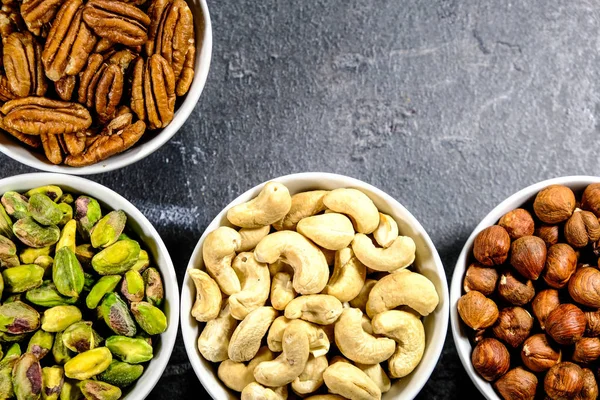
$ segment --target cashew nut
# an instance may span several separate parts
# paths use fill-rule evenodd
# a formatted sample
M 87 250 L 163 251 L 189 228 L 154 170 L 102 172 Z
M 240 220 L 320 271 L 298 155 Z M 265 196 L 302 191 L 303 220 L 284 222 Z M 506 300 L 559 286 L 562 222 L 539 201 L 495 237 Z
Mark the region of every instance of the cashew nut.
M 244 388 L 241 394 L 241 400 L 286 400 L 288 396 L 287 386 L 283 386 L 278 388 L 267 388 L 255 382 L 252 382 Z
M 377 280 L 371 279 L 366 279 L 359 293 L 355 298 L 350 301 L 350 306 L 359 309 L 364 312 L 366 311 L 366 304 L 368 300 L 369 293 L 377 282 Z
M 217 318 L 207 322 L 198 339 L 197 345 L 200 352 L 204 358 L 212 362 L 219 362 L 228 359 L 228 348 L 232 334 L 239 322 L 230 315 L 229 303 L 225 303 Z
M 222 297 L 221 292 L 216 282 L 205 272 L 195 268 L 193 268 L 188 270 L 188 274 L 194 283 L 196 288 L 196 299 L 192 309 L 191 314 L 197 321 L 204 322 L 209 321 L 217 317 L 221 309 Z
M 263 337 L 271 324 L 278 315 L 277 311 L 271 307 L 260 307 L 249 313 L 243 321 L 236 328 L 230 340 L 228 351 L 229 358 L 234 361 L 239 362 L 243 362 L 251 360 L 258 352 Z
M 277 230 L 295 230 L 298 222 L 304 218 L 320 213 L 326 208 L 323 202 L 323 197 L 330 192 L 323 190 L 316 190 L 294 194 L 291 198 L 291 208 L 285 217 L 272 225 Z
M 285 317 L 289 319 L 295 319 L 299 318 L 309 322 L 313 322 L 322 325 L 328 325 L 334 323 L 338 318 L 342 312 L 343 308 L 341 302 L 332 295 L 316 294 L 314 295 L 307 295 L 298 297 L 289 302 L 285 309 Z
M 299 376 L 305 368 L 309 355 L 309 342 L 308 335 L 304 328 L 306 325 L 299 321 L 291 321 L 288 325 L 284 332 L 282 343 L 282 352 L 275 360 L 262 362 L 255 368 L 254 373 L 255 380 L 265 386 L 274 387 L 283 386 L 291 382 Z
M 394 378 L 401 378 L 411 373 L 420 362 L 424 352 L 425 346 L 425 334 L 423 325 L 420 319 L 411 313 L 397 310 L 389 310 L 376 315 L 371 322 L 375 333 L 387 336 L 395 340 L 398 344 L 396 351 L 388 361 L 390 376 Z
M 242 287 L 240 292 L 231 295 L 228 301 L 230 305 L 232 316 L 239 320 L 243 320 L 247 314 L 255 309 L 264 305 L 269 297 L 270 285 L 270 276 L 267 265 L 256 261 L 252 252 L 245 252 L 237 255 L 232 264 L 232 267 L 241 280 Z
M 328 366 L 327 358 L 324 356 L 315 357 L 310 355 L 304 369 L 298 377 L 292 381 L 291 386 L 294 391 L 299 394 L 307 394 L 316 391 L 323 383 L 323 373 Z
M 390 246 L 398 236 L 399 234 L 398 226 L 395 220 L 390 216 L 386 214 L 379 213 L 380 220 L 377 229 L 373 232 L 373 236 L 378 244 L 382 247 L 386 248 Z
M 290 274 L 291 277 L 291 274 L 292 276 L 294 271 L 292 267 L 283 260 L 279 259 L 273 263 L 268 264 L 269 271 L 271 276 L 272 277 L 278 273 L 279 272 L 285 272 Z
M 257 197 L 245 203 L 235 206 L 228 210 L 227 214 L 227 218 L 233 225 L 245 228 L 255 228 L 270 225 L 283 218 L 289 211 L 291 207 L 291 197 L 287 187 L 280 183 L 276 182 L 269 182 L 263 188 Z
M 366 314 L 362 314 L 361 321 L 361 326 L 363 330 L 367 333 L 371 335 L 373 335 L 373 331 L 371 323 L 371 321 Z
M 416 311 L 423 316 L 430 314 L 437 306 L 439 302 L 439 298 L 433 283 L 423 275 L 406 270 L 387 275 L 377 282 L 369 294 L 369 298 L 366 307 L 367 314 L 372 318 L 377 314 L 404 305 L 408 306 Z
M 298 320 L 305 324 L 304 329 L 308 336 L 309 340 L 309 352 L 315 357 L 323 356 L 329 351 L 330 345 L 330 341 L 327 334 L 323 328 L 304 321 Z M 282 341 L 285 330 L 291 321 L 283 316 L 280 316 L 274 320 L 269 329 L 267 337 L 267 343 L 270 350 L 274 352 L 280 352 L 283 350 Z
M 381 400 L 381 391 L 377 385 L 361 370 L 357 367 L 351 364 L 342 362 L 338 362 L 329 366 L 325 371 L 323 375 L 325 384 L 331 393 L 338 394 L 348 399 L 357 400 Z
M 352 241 L 354 237 L 354 229 L 352 223 L 349 218 L 342 214 L 336 213 L 329 213 L 309 217 L 302 219 L 297 225 L 297 231 L 310 239 L 318 245 L 324 248 L 332 250 L 339 250 L 348 246 Z
M 387 338 L 377 338 L 364 331 L 362 327 L 362 313 L 359 309 L 349 308 L 344 310 L 338 321 L 335 325 L 335 343 L 342 354 L 349 359 L 358 363 L 365 364 L 374 364 L 382 362 L 391 357 L 396 347 L 396 343 L 392 340 Z
M 356 231 L 361 233 L 368 234 L 373 232 L 379 226 L 379 211 L 370 198 L 362 192 L 356 189 L 339 188 L 332 191 L 323 198 L 323 204 L 332 211 L 348 215 L 353 221 Z
M 227 359 L 220 364 L 218 368 L 218 376 L 228 388 L 241 393 L 246 386 L 255 381 L 253 373 L 255 368 L 260 362 L 273 360 L 274 356 L 272 352 L 266 347 L 261 347 L 256 355 L 248 364 L 237 362 Z
M 238 292 L 242 289 L 239 279 L 231 266 L 235 254 L 241 243 L 241 235 L 235 230 L 228 227 L 220 227 L 206 236 L 203 246 L 203 257 L 204 263 L 208 272 L 216 281 L 221 289 L 227 296 Z
M 323 293 L 335 296 L 342 302 L 347 302 L 353 300 L 361 291 L 364 285 L 366 274 L 366 268 L 355 256 L 351 248 L 345 248 L 337 251 L 335 260 L 334 269 L 329 281 L 323 292 Z
M 412 238 L 405 236 L 397 237 L 389 247 L 385 248 L 377 248 L 369 237 L 363 234 L 356 234 L 352 244 L 352 248 L 358 259 L 369 268 L 378 271 L 392 271 L 408 267 L 413 263 L 415 258 L 416 246 Z
M 289 302 L 296 297 L 296 293 L 293 288 L 292 283 L 291 275 L 287 273 L 283 272 L 279 272 L 275 274 L 272 280 L 271 291 L 270 297 L 272 306 L 277 310 L 281 311 L 285 309 Z
M 256 228 L 243 228 L 238 231 L 240 235 L 241 239 L 241 244 L 237 250 L 240 252 L 244 252 L 253 250 L 260 241 L 269 234 L 270 230 L 270 225 Z
M 383 369 L 380 364 L 366 365 L 357 363 L 356 366 L 364 372 L 367 376 L 373 380 L 380 389 L 382 393 L 389 391 L 391 387 L 391 383 L 389 378 Z
M 282 257 L 294 269 L 293 286 L 297 293 L 304 294 L 311 294 L 321 292 L 327 283 L 329 276 L 329 268 L 322 252 L 311 242 L 302 235 L 293 231 L 281 231 L 270 234 L 260 241 L 254 250 L 254 254 L 257 261 L 265 263 L 273 263 Z

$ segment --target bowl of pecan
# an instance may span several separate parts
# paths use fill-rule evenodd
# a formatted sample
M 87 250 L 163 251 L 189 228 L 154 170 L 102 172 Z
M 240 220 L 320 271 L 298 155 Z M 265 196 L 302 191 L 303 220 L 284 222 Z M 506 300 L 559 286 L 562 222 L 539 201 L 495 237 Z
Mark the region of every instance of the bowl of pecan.
M 452 331 L 460 358 L 474 384 L 487 399 L 596 399 L 598 395 L 598 370 L 600 355 L 600 183 L 600 177 L 575 176 L 547 180 L 528 187 L 511 196 L 489 213 L 475 229 L 465 245 L 457 262 L 450 290 Z
M 179 129 L 190 115 L 198 101 L 207 78 L 212 49 L 212 35 L 210 18 L 205 0 L 138 0 L 127 2 L 116 0 L 52 0 L 44 1 L 26 0 L 22 2 L 4 1 L 0 17 L 0 34 L 2 38 L 0 78 L 0 151 L 19 162 L 41 170 L 78 174 L 94 174 L 118 169 L 146 157 L 167 142 Z

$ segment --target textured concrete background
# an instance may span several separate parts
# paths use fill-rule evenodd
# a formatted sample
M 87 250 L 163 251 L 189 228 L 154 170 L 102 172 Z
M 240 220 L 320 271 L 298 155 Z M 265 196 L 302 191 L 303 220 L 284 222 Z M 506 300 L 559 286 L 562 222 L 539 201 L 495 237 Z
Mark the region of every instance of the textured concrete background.
M 91 177 L 127 197 L 151 219 L 167 244 L 181 279 L 194 245 L 208 223 L 230 201 L 245 190 L 272 177 L 300 171 L 329 171 L 357 177 L 383 189 L 404 204 L 423 224 L 437 246 L 450 279 L 460 248 L 474 227 L 496 204 L 522 187 L 547 178 L 572 174 L 600 174 L 597 139 L 600 129 L 599 11 L 595 2 L 582 0 L 542 0 L 491 2 L 472 0 L 367 0 L 259 1 L 210 1 L 215 40 L 212 65 L 206 88 L 192 117 L 175 138 L 149 158 L 117 172 Z M 419 399 L 479 398 L 459 363 L 450 334 L 441 361 Z M 188 362 L 183 346 L 179 340 L 169 367 L 150 398 L 206 398 Z M 4 176 L 31 171 L 2 156 Z

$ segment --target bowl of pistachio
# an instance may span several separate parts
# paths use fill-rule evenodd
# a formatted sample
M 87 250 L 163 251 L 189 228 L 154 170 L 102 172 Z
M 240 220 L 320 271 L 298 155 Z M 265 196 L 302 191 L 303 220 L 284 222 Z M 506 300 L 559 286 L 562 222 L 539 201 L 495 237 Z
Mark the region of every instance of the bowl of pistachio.
M 163 241 L 151 224 L 131 203 L 110 189 L 86 179 L 57 174 L 37 173 L 16 176 L 0 180 L 0 336 L 3 351 L 0 361 L 0 398 L 93 399 L 144 399 L 156 384 L 168 362 L 177 334 L 179 293 L 173 265 Z

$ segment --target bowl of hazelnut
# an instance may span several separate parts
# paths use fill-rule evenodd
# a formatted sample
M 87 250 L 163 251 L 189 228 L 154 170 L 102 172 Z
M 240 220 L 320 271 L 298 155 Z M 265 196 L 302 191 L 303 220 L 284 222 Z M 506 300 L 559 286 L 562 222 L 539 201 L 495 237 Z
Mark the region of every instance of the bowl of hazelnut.
M 600 177 L 574 176 L 553 179 L 537 183 L 512 195 L 491 211 L 474 230 L 467 241 L 456 264 L 450 291 L 452 332 L 461 362 L 475 385 L 487 399 L 596 399 L 598 395 L 598 368 L 600 364 L 600 183 Z

